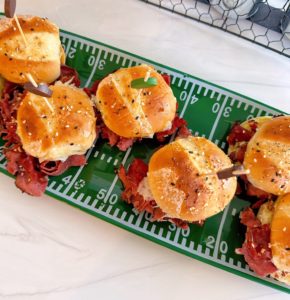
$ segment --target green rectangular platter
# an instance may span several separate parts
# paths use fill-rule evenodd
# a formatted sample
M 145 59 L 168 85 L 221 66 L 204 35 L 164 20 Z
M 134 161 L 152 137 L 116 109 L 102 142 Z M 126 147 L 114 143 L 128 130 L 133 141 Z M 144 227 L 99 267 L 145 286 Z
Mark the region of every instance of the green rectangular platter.
M 70 169 L 60 176 L 56 177 L 51 177 L 46 193 L 55 198 L 79 208 L 84 211 L 104 220 L 173 250 L 230 272 L 288 293 L 290 288 L 283 284 L 270 278 L 261 278 L 255 275 L 247 266 L 242 256 L 235 254 L 235 249 L 241 247 L 244 237 L 244 230 L 239 222 L 239 214 L 242 209 L 250 204 L 248 200 L 236 197 L 226 208 L 223 212 L 208 219 L 202 227 L 191 225 L 187 231 L 167 222 L 162 223 L 150 222 L 150 215 L 142 213 L 138 214 L 132 207 L 121 201 L 120 196 L 122 186 L 117 177 L 115 171 L 121 164 L 127 166 L 136 156 L 147 161 L 157 145 L 153 141 L 149 140 L 136 144 L 125 152 L 121 152 L 114 148 L 109 147 L 105 142 L 98 140 L 93 148 L 87 152 L 88 164 L 84 167 Z M 179 104 L 179 113 L 187 122 L 194 135 L 203 136 L 210 139 L 221 148 L 226 150 L 226 136 L 233 122 L 257 116 L 274 115 L 282 112 L 247 97 L 185 73 L 165 66 L 141 57 L 104 44 L 66 31 L 61 31 L 61 40 L 67 56 L 67 64 L 77 69 L 81 78 L 82 86 L 88 86 L 96 80 L 100 79 L 119 68 L 133 66 L 143 63 L 150 64 L 162 73 L 171 74 L 171 86 Z M 5 168 L 6 160 L 0 151 L 0 171 L 8 175 Z M 3 149 L 3 141 L 1 141 L 1 149 Z

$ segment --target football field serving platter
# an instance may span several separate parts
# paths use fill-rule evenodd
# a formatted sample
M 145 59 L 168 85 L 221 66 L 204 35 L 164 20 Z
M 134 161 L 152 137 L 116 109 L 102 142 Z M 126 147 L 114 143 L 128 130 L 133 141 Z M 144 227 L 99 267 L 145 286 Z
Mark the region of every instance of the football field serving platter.
M 274 279 L 257 277 L 248 267 L 242 256 L 235 254 L 235 249 L 241 247 L 244 237 L 244 230 L 239 221 L 239 212 L 251 203 L 245 199 L 236 197 L 222 213 L 208 219 L 202 227 L 195 225 L 190 225 L 188 230 L 181 229 L 167 222 L 159 223 L 150 221 L 150 215 L 146 213 L 139 214 L 129 205 L 123 202 L 120 198 L 122 186 L 116 175 L 116 169 L 123 163 L 126 167 L 136 156 L 147 161 L 154 150 L 158 145 L 152 140 L 147 140 L 136 144 L 125 152 L 120 152 L 116 147 L 112 148 L 99 139 L 93 148 L 87 152 L 88 164 L 82 167 L 71 168 L 62 175 L 55 177 L 51 177 L 46 192 L 50 196 L 66 202 L 102 219 L 169 248 L 217 267 L 289 293 L 290 288 Z M 67 57 L 66 64 L 76 69 L 79 73 L 83 87 L 89 87 L 95 80 L 100 79 L 119 68 L 132 66 L 144 63 L 152 65 L 159 71 L 171 75 L 171 86 L 179 104 L 179 115 L 187 121 L 193 135 L 203 136 L 210 139 L 220 147 L 226 151 L 226 136 L 232 124 L 237 120 L 245 120 L 256 116 L 273 115 L 283 113 L 278 110 L 236 93 L 176 70 L 104 44 L 62 30 L 61 38 Z M 1 141 L 0 156 L 0 171 L 8 175 L 5 168 L 6 162 L 4 156 L 1 152 L 3 148 L 3 141 Z

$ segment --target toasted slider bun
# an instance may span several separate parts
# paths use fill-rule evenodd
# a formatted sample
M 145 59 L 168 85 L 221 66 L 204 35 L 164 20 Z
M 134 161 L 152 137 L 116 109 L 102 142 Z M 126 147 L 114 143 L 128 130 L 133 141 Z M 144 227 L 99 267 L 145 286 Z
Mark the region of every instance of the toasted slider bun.
M 145 65 L 141 65 L 135 67 L 120 69 L 104 78 L 99 85 L 96 96 L 96 105 L 100 111 L 105 124 L 110 129 L 115 133 L 123 137 L 129 138 L 146 137 L 152 137 L 154 133 L 166 130 L 171 128 L 171 123 L 175 116 L 176 110 L 176 99 L 173 94 L 171 89 L 167 84 L 161 75 L 156 72 L 152 67 Z M 151 77 L 155 77 L 158 82 L 157 86 L 140 89 L 135 89 L 131 87 L 132 80 L 146 77 L 148 71 Z
M 288 194 L 279 197 L 275 204 L 275 208 L 271 224 L 271 240 L 272 260 L 275 265 L 278 269 L 280 271 L 289 272 L 289 274 L 282 276 L 283 274 L 280 272 L 277 274 L 279 275 L 278 279 L 290 284 L 290 194 Z
M 47 99 L 52 107 L 53 111 L 49 107 L 43 97 L 28 92 L 22 102 L 18 110 L 17 117 L 17 133 L 21 140 L 24 150 L 29 154 L 37 158 L 41 161 L 48 160 L 64 160 L 71 155 L 78 154 L 82 154 L 91 147 L 96 137 L 95 121 L 95 115 L 90 98 L 81 89 L 58 82 L 50 87 L 53 92 L 52 97 Z
M 5 79 L 15 83 L 23 84 L 28 81 L 25 74 L 30 73 L 37 83 L 43 82 L 47 83 L 51 83 L 59 77 L 61 63 L 64 63 L 65 58 L 63 49 L 60 42 L 59 29 L 56 25 L 44 18 L 28 16 L 19 16 L 19 21 L 25 37 L 27 41 L 27 46 L 26 46 L 14 19 L 4 18 L 0 20 L 0 73 Z
M 245 152 L 244 164 L 245 168 L 250 169 L 250 174 L 246 176 L 252 184 L 258 188 L 275 195 L 282 195 L 290 192 L 290 116 L 282 116 L 280 117 L 273 118 L 263 123 L 248 143 L 246 153 Z
M 262 224 L 270 224 L 271 231 L 270 238 L 272 257 L 272 261 L 278 270 L 270 275 L 277 279 L 290 285 L 290 194 L 285 194 L 287 195 L 280 196 L 274 205 L 268 203 L 264 203 L 260 208 L 257 216 Z
M 218 179 L 216 172 L 232 166 L 231 162 L 227 155 L 213 143 L 206 139 L 201 137 L 190 137 L 183 139 L 179 139 L 163 147 L 153 154 L 150 160 L 149 165 L 148 179 L 151 192 L 157 204 L 169 217 L 176 218 L 191 222 L 203 220 L 223 210 L 233 197 L 235 193 L 237 185 L 237 181 L 235 177 L 223 180 Z

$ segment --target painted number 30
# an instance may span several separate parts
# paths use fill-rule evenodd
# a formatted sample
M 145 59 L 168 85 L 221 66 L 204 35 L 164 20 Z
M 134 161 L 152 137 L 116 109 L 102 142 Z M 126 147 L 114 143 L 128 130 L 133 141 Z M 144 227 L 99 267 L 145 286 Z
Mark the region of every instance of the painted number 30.
M 88 65 L 92 67 L 92 65 L 93 67 L 96 61 L 96 57 L 92 55 L 91 55 L 88 60 Z M 106 62 L 105 60 L 100 60 L 98 63 L 97 68 L 100 70 L 104 70 Z
M 229 117 L 231 112 L 232 112 L 232 108 L 228 106 L 227 108 L 226 106 L 223 112 L 223 117 L 227 117 L 225 118 Z M 217 101 L 212 107 L 212 112 L 215 113 L 215 114 L 219 112 L 220 108 L 220 105 Z

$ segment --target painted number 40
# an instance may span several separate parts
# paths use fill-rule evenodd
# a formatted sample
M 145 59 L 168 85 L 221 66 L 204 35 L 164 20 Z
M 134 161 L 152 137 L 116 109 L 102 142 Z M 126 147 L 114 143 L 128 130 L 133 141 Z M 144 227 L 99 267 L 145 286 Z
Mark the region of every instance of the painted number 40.
M 186 101 L 188 97 L 188 92 L 184 90 L 184 91 L 181 92 L 180 96 L 180 100 L 182 101 Z M 194 95 L 192 97 L 191 95 L 190 104 L 195 104 L 199 99 Z

